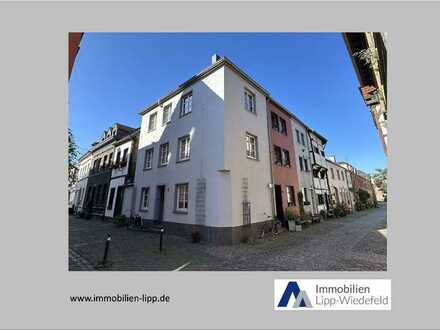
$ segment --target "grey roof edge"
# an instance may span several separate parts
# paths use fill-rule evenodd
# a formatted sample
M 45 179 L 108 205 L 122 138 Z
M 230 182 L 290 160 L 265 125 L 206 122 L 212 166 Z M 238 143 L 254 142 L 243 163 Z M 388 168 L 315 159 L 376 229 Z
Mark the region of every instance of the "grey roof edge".
M 161 97 L 160 99 L 144 109 L 138 114 L 143 115 L 150 111 L 156 107 L 162 104 L 196 82 L 202 79 L 216 71 L 224 66 L 227 66 L 239 75 L 246 80 L 254 87 L 267 97 L 271 94 L 231 61 L 227 57 L 223 56 L 221 59 L 207 67 L 199 73 L 187 80 L 165 96 Z

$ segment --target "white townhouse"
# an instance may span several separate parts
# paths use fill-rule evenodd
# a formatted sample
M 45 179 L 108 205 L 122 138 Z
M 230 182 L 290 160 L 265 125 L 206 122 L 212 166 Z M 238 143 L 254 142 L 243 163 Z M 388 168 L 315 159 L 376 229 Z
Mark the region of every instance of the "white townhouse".
M 266 100 L 268 92 L 226 58 L 214 55 L 210 66 L 181 85 L 175 90 L 141 112 L 142 120 L 139 142 L 137 167 L 135 174 L 134 214 L 139 214 L 143 219 L 162 222 L 168 232 L 181 235 L 188 235 L 197 230 L 205 240 L 229 244 L 238 241 L 251 230 L 257 233 L 263 223 L 273 216 L 272 190 Z
M 328 169 L 325 154 L 325 146 L 328 140 L 315 131 L 310 129 L 309 128 L 308 133 L 310 140 L 310 152 L 312 164 L 313 187 L 314 193 L 312 197 L 312 203 L 314 210 L 314 214 L 329 210 L 330 206 L 327 173 Z
M 311 149 L 307 126 L 296 117 L 292 115 L 291 120 L 293 138 L 297 167 L 299 182 L 303 198 L 304 212 L 312 214 L 317 214 L 313 211 L 318 207 L 313 207 L 312 202 L 315 202 L 312 172 L 312 159 L 310 151 Z
M 88 181 L 88 177 L 90 170 L 92 167 L 92 153 L 89 151 L 83 155 L 79 160 L 77 180 L 74 190 L 74 208 L 76 212 L 82 212 L 84 209 L 85 195 Z
M 330 204 L 333 206 L 337 204 L 344 204 L 350 208 L 353 212 L 355 203 L 354 196 L 352 190 L 351 176 L 345 168 L 337 163 L 335 156 L 330 156 L 326 158 L 329 171 L 327 174 L 328 176 L 330 191 Z
M 113 164 L 111 172 L 111 176 L 105 211 L 105 217 L 112 218 L 119 215 L 124 215 L 127 217 L 133 216 L 133 205 L 134 191 L 133 187 L 134 175 L 136 167 L 136 163 L 138 146 L 138 141 L 140 129 L 137 129 L 130 134 L 122 138 L 115 143 L 113 157 L 110 161 Z

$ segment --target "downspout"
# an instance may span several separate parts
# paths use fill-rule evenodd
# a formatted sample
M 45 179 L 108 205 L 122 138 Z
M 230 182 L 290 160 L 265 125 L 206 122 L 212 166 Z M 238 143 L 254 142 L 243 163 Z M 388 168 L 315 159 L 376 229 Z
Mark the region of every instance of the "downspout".
M 329 209 L 330 202 L 329 199 L 329 194 L 331 194 L 331 190 L 328 177 L 328 168 L 327 166 L 325 174 L 326 178 L 327 185 L 326 202 L 327 212 Z M 325 152 L 326 143 L 323 145 L 323 149 Z M 324 159 L 326 163 L 327 161 L 324 155 Z
M 275 185 L 273 173 L 272 149 L 271 128 L 271 127 L 269 123 L 269 99 L 270 98 L 266 97 L 266 107 L 267 127 L 269 146 L 269 153 L 270 167 L 271 187 L 272 193 L 271 191 L 272 196 L 271 203 L 272 209 L 272 213 L 274 217 L 277 216 L 275 205 Z
M 313 204 L 311 209 L 313 214 L 316 206 L 316 211 L 318 208 L 315 202 L 317 202 L 313 194 L 317 195 L 316 194 L 315 188 L 316 189 L 314 180 L 313 171 L 313 165 L 316 164 L 316 160 L 315 155 L 313 150 L 313 146 L 312 139 L 310 135 L 310 130 L 307 128 L 306 127 L 307 134 L 309 138 L 310 144 L 310 146 L 309 155 L 311 152 L 313 160 L 313 164 L 311 164 L 312 176 L 312 182 L 313 190 L 311 198 L 311 201 Z

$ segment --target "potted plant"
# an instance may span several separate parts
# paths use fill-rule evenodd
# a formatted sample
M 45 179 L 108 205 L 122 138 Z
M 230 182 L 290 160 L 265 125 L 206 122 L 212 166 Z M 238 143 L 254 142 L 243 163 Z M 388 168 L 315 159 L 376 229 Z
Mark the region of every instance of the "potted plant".
M 294 221 L 295 225 L 295 231 L 297 232 L 301 232 L 302 230 L 302 221 L 299 219 L 298 219 Z
M 286 209 L 285 213 L 288 225 L 289 232 L 290 231 L 295 231 L 295 216 L 292 210 L 288 209 Z

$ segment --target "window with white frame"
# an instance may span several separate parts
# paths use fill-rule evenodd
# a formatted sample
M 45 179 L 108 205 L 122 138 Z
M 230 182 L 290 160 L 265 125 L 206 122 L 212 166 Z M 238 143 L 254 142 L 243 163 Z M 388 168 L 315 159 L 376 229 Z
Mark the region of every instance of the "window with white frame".
M 293 186 L 286 186 L 287 194 L 287 202 L 288 206 L 293 206 L 295 205 L 295 201 L 294 188 Z
M 165 166 L 168 164 L 169 158 L 169 143 L 165 143 L 160 146 L 160 153 L 159 166 Z
M 166 105 L 163 110 L 162 120 L 162 124 L 163 126 L 167 124 L 170 120 L 171 116 L 171 103 L 167 105 Z
M 148 210 L 149 206 L 149 187 L 143 187 L 141 191 L 141 202 L 140 209 L 144 211 Z
M 256 109 L 255 94 L 246 89 L 245 89 L 244 93 L 245 101 L 245 109 L 250 112 L 255 113 L 256 113 Z
M 279 120 L 280 124 L 279 125 L 279 129 L 280 133 L 281 133 L 285 135 L 287 135 L 287 126 L 286 121 L 282 118 L 280 116 Z
M 178 161 L 182 161 L 187 160 L 190 158 L 190 136 L 189 135 L 179 138 L 178 143 Z
M 258 150 L 257 137 L 251 134 L 247 133 L 246 134 L 245 140 L 246 142 L 246 156 L 249 158 L 253 159 L 257 159 L 258 155 Z
M 188 210 L 188 192 L 189 188 L 188 183 L 183 183 L 185 184 L 177 184 L 176 187 L 176 211 L 185 212 L 189 211 Z
M 149 120 L 148 131 L 152 131 L 156 129 L 157 117 L 157 112 L 155 113 L 150 115 Z
M 303 201 L 308 203 L 309 199 L 308 201 L 308 197 L 307 188 L 303 188 Z
M 150 169 L 152 168 L 153 152 L 154 149 L 152 148 L 145 150 L 144 168 L 144 170 Z
M 190 92 L 186 94 L 182 97 L 181 105 L 180 114 L 181 118 L 182 117 L 192 112 L 192 92 Z
M 290 165 L 290 160 L 289 151 L 284 149 L 282 151 L 282 165 L 288 167 L 290 167 L 291 163 Z

